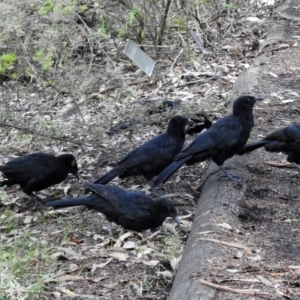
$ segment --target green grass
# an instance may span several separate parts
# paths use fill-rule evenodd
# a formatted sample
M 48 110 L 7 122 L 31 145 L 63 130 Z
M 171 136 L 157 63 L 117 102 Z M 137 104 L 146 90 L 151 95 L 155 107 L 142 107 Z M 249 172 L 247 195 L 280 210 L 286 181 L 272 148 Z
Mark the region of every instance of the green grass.
M 41 240 L 31 235 L 30 231 L 25 225 L 20 226 L 14 212 L 7 210 L 1 215 L 0 223 L 1 229 L 0 260 L 0 266 L 1 270 L 0 275 L 0 299 L 30 299 L 32 294 L 38 294 L 42 292 L 44 287 L 44 280 L 49 279 L 49 275 L 43 272 L 44 266 L 48 266 L 53 261 L 47 253 L 49 249 L 47 241 Z

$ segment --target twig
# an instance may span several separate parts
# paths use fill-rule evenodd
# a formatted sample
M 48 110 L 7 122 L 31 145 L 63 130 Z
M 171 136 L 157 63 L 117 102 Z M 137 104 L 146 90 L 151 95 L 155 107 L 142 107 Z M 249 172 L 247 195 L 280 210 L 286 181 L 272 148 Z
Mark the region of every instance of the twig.
M 194 32 L 192 29 L 188 28 L 188 32 L 193 39 L 194 41 L 197 45 L 199 49 L 204 53 L 202 54 L 207 54 L 208 52 L 204 47 L 199 38 Z
M 228 292 L 239 294 L 243 294 L 255 296 L 267 296 L 270 294 L 267 292 L 262 292 L 258 290 L 244 289 L 237 289 L 231 288 L 227 286 L 220 285 L 212 283 L 203 279 L 200 279 L 199 282 L 204 285 L 209 286 L 216 289 L 221 290 Z
M 27 133 L 29 134 L 36 135 L 49 138 L 52 139 L 58 140 L 60 141 L 67 142 L 79 145 L 86 145 L 86 144 L 81 142 L 58 137 L 50 136 L 46 134 L 36 132 L 28 128 L 24 128 L 14 125 L 2 123 L 0 123 L 0 126 L 5 127 L 13 128 Z
M 189 85 L 191 85 L 197 83 L 204 83 L 208 82 L 217 78 L 217 76 L 213 76 L 213 77 L 205 79 L 201 79 L 193 81 L 188 82 L 184 84 L 177 86 L 179 87 L 183 87 Z
M 199 239 L 202 240 L 214 242 L 231 247 L 239 248 L 240 249 L 244 249 L 247 254 L 251 254 L 252 253 L 251 249 L 243 245 L 237 243 L 227 242 L 215 239 L 201 238 Z
M 171 66 L 170 72 L 173 73 L 173 69 L 175 64 L 176 64 L 179 57 L 182 53 L 183 52 L 183 48 L 182 47 L 179 53 L 175 58 L 174 61 Z
M 163 37 L 165 29 L 166 21 L 168 14 L 171 2 L 173 1 L 169 0 L 168 0 L 166 4 L 165 5 L 165 9 L 163 14 L 161 18 L 161 20 L 159 26 L 159 30 L 157 42 L 157 45 L 162 45 Z
M 276 167 L 285 168 L 294 168 L 296 167 L 292 164 L 287 162 L 285 163 L 280 163 L 273 161 L 263 161 L 264 164 Z

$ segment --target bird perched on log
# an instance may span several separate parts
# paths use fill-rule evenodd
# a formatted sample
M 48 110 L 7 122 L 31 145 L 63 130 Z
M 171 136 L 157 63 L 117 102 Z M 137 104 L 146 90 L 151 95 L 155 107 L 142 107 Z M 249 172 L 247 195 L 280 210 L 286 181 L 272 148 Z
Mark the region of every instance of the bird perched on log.
M 185 139 L 185 128 L 188 123 L 194 123 L 183 116 L 174 116 L 169 122 L 166 132 L 155 137 L 149 140 L 140 146 L 130 152 L 118 162 L 116 166 L 106 174 L 95 180 L 94 183 L 101 184 L 106 184 L 116 177 L 124 178 L 136 175 L 141 175 L 148 181 L 157 175 L 169 165 L 172 163 L 174 157 L 182 150 Z M 155 193 L 154 189 L 151 190 Z
M 268 135 L 264 138 L 260 140 L 246 145 L 243 150 L 238 153 L 242 155 L 246 153 L 251 152 L 263 146 L 265 150 L 269 152 L 277 152 L 277 153 L 281 152 L 287 155 L 287 161 L 293 164 L 297 168 L 300 174 L 300 124 L 291 125 L 278 130 Z
M 232 114 L 224 117 L 219 120 L 212 126 L 203 133 L 199 135 L 180 153 L 176 156 L 173 163 L 169 165 L 166 169 L 159 174 L 153 183 L 154 187 L 167 181 L 170 176 L 183 165 L 192 165 L 210 158 L 217 164 L 230 180 L 235 181 L 240 181 L 240 178 L 231 174 L 224 168 L 223 163 L 242 149 L 248 140 L 251 130 L 254 124 L 253 109 L 255 102 L 263 99 L 259 97 L 247 96 L 241 96 L 234 100 Z
M 162 224 L 167 217 L 171 217 L 180 225 L 180 221 L 176 209 L 172 202 L 166 198 L 162 198 L 155 200 L 141 192 L 128 190 L 118 187 L 91 183 L 87 182 L 85 184 L 87 188 L 91 189 L 94 193 L 88 196 L 53 201 L 46 203 L 46 207 L 53 207 L 56 209 L 77 206 L 85 206 L 90 210 L 95 210 L 105 215 L 109 223 L 109 230 L 111 234 L 111 221 L 123 227 L 123 228 L 136 231 L 140 231 L 149 229 L 153 230 L 162 225 Z
M 17 158 L 10 161 L 4 165 L 0 166 L 0 171 L 4 174 L 7 179 L 1 182 L 0 181 L 0 186 L 11 186 L 15 184 L 19 184 L 23 192 L 32 198 L 40 204 L 41 199 L 40 199 L 32 192 L 40 191 L 49 187 L 52 185 L 57 184 L 66 179 L 69 173 L 73 174 L 79 181 L 78 168 L 76 158 L 71 154 L 64 154 L 57 156 L 57 157 L 51 154 L 43 153 L 37 152 L 39 153 L 34 153 Z

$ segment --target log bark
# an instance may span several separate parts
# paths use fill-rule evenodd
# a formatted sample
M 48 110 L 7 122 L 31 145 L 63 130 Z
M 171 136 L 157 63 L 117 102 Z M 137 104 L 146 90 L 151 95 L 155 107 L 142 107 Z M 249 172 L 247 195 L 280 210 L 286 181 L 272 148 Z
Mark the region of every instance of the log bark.
M 243 158 L 236 156 L 226 162 L 225 166 L 233 173 L 243 177 L 243 183 L 238 183 L 229 181 L 218 168 L 214 163 L 211 163 L 208 169 L 196 211 L 191 232 L 188 240 L 170 293 L 169 300 L 210 300 L 215 298 L 216 294 L 215 289 L 200 283 L 199 278 L 205 278 L 205 272 L 214 259 L 222 257 L 222 247 L 215 243 L 204 238 L 211 238 L 210 233 L 215 233 L 221 230 L 218 224 L 224 223 L 225 219 L 233 228 L 238 222 L 237 216 L 238 208 L 238 202 L 242 200 L 244 196 L 244 192 L 247 186 L 247 176 L 243 171 Z

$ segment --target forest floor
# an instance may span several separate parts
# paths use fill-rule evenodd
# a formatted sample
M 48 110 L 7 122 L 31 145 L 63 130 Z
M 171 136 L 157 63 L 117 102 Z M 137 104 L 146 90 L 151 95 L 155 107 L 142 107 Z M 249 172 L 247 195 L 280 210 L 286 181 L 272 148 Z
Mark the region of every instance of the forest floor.
M 163 187 L 175 204 L 182 221 L 181 227 L 176 226 L 169 218 L 155 233 L 136 233 L 126 231 L 115 225 L 113 229 L 113 238 L 109 235 L 103 215 L 81 208 L 75 208 L 56 211 L 37 209 L 17 187 L 0 189 L 0 268 L 0 299 L 167 299 L 191 227 L 205 172 L 208 162 L 199 164 L 181 168 Z M 164 71 L 166 82 L 161 86 L 154 80 L 140 80 L 140 75 L 127 66 L 121 70 L 124 81 L 137 83 L 124 91 L 108 89 L 103 92 L 103 87 L 78 102 L 78 108 L 69 98 L 64 102 L 50 97 L 43 99 L 34 87 L 30 93 L 4 86 L 0 87 L 1 97 L 5 100 L 0 103 L 1 111 L 12 111 L 12 116 L 18 121 L 9 127 L 0 124 L 1 145 L 0 162 L 4 163 L 15 157 L 36 151 L 53 152 L 73 152 L 77 157 L 82 179 L 89 181 L 106 172 L 131 149 L 165 130 L 168 119 L 176 113 L 194 117 L 197 112 L 205 112 L 212 122 L 227 114 L 227 106 L 232 99 L 231 88 L 237 77 L 248 69 L 257 55 L 254 49 L 248 56 L 234 46 L 229 49 L 226 41 L 214 53 L 209 53 L 201 63 L 197 61 L 197 55 L 192 64 L 186 64 L 183 58 L 173 65 L 169 63 Z M 300 213 L 299 178 L 296 169 L 288 166 L 284 155 L 267 153 L 260 149 L 245 157 L 249 180 L 245 200 L 241 205 L 243 213 L 239 216 L 240 226 L 233 228 L 224 224 L 221 236 L 253 250 L 252 255 L 246 255 L 242 250 L 222 245 L 227 255 L 217 259 L 213 258 L 203 278 L 218 284 L 229 284 L 232 289 L 257 288 L 264 293 L 260 296 L 243 295 L 224 292 L 218 293 L 218 299 L 300 299 Z M 283 48 L 270 49 L 267 55 L 259 65 L 262 73 L 258 88 L 259 94 L 265 98 L 254 107 L 255 126 L 251 134 L 251 140 L 256 140 L 277 129 L 299 121 L 300 107 L 300 53 L 298 44 L 299 30 L 295 26 L 291 34 L 295 38 Z M 65 182 L 39 193 L 44 200 L 51 200 L 82 195 L 84 187 L 70 176 Z M 150 107 L 136 101 L 154 98 L 160 102 L 167 99 L 182 100 L 182 106 L 161 113 L 149 114 Z M 115 179 L 110 183 L 150 194 L 147 183 L 141 178 L 129 178 L 125 180 Z M 125 129 L 111 136 L 105 133 L 114 125 L 134 117 L 138 119 Z M 233 46 L 253 36 L 237 26 Z M 29 129 L 28 124 L 38 129 L 34 135 Z M 194 84 L 188 82 L 199 79 L 204 81 Z M 195 137 L 187 136 L 187 144 Z M 45 132 L 50 135 L 45 139 Z

